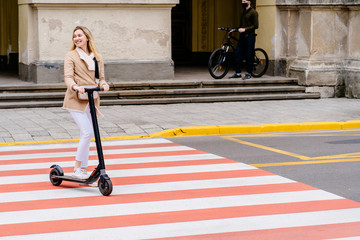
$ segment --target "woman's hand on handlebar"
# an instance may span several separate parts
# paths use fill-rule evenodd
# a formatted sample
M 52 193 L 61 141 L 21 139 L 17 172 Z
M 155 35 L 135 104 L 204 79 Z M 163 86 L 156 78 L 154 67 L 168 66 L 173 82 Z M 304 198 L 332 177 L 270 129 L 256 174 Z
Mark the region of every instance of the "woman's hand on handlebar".
M 85 88 L 80 86 L 74 86 L 73 88 L 75 92 L 77 92 L 81 94 L 84 94 L 85 92 Z
M 110 91 L 109 90 L 110 88 L 108 84 L 104 84 L 102 87 L 104 92 Z

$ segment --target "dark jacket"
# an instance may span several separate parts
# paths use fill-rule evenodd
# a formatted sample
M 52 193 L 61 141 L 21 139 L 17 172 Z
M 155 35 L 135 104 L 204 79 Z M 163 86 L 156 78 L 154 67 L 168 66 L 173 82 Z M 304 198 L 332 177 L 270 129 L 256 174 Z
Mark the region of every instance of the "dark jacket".
M 245 34 L 248 34 L 255 33 L 255 30 L 258 29 L 259 24 L 258 21 L 258 14 L 256 10 L 250 7 L 248 10 L 244 10 L 243 14 L 241 15 L 240 26 L 239 28 L 244 28 L 246 29 Z

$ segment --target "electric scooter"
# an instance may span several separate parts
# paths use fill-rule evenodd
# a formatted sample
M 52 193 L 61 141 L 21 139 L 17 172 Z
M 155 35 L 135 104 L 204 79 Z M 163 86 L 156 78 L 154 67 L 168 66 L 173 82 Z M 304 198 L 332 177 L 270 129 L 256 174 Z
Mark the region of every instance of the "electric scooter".
M 108 175 L 106 174 L 103 154 L 101 142 L 96 113 L 93 95 L 93 91 L 103 91 L 103 88 L 95 87 L 97 88 L 85 88 L 85 92 L 88 92 L 88 97 L 90 110 L 93 126 L 97 152 L 98 156 L 99 163 L 98 165 L 87 179 L 81 179 L 75 178 L 71 176 L 65 175 L 61 167 L 55 164 L 51 166 L 51 170 L 49 175 L 51 183 L 55 186 L 59 186 L 62 182 L 62 181 L 66 181 L 75 182 L 86 185 L 91 184 L 95 182 L 99 179 L 98 184 L 99 189 L 101 193 L 105 196 L 111 195 L 113 188 L 112 183 Z

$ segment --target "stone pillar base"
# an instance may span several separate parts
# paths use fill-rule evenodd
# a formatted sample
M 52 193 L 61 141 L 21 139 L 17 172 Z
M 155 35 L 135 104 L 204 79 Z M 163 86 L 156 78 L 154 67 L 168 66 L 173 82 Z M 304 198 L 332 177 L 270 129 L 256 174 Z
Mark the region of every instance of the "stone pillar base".
M 63 78 L 63 61 L 54 61 L 52 62 L 35 62 L 28 65 L 21 63 L 19 65 L 19 78 L 24 81 L 29 82 L 33 82 L 39 84 L 44 84 L 59 83 L 64 81 Z
M 273 74 L 271 75 L 278 76 L 283 76 L 287 77 L 288 76 L 287 73 L 289 62 L 287 59 L 283 58 L 280 58 L 273 61 Z
M 345 96 L 349 98 L 360 98 L 360 60 L 346 60 L 345 63 L 345 75 L 344 73 L 345 81 Z
M 344 87 L 343 89 L 344 81 L 344 65 L 342 61 L 337 62 L 335 61 L 304 60 L 303 60 L 295 60 L 290 64 L 289 71 L 289 77 L 295 77 L 299 79 L 299 85 L 307 86 L 308 91 L 313 91 L 320 92 L 322 97 L 339 97 L 344 96 Z
M 315 86 L 311 87 L 306 87 L 306 92 L 309 93 L 320 93 L 320 97 L 323 98 L 330 98 L 335 97 L 339 97 L 341 96 L 336 96 L 336 87 L 324 87 Z
M 129 60 L 105 61 L 105 77 L 107 81 L 112 82 L 131 81 L 154 80 L 174 80 L 174 65 L 172 59 L 166 60 Z M 63 83 L 64 81 L 64 76 L 63 74 L 64 70 L 63 61 L 42 62 L 38 61 L 28 65 L 20 63 L 19 66 L 19 71 L 20 79 L 24 81 L 40 84 Z
M 154 80 L 174 80 L 174 62 L 170 59 L 168 60 L 129 60 L 109 61 L 105 61 L 105 76 L 108 81 L 115 82 L 127 81 Z

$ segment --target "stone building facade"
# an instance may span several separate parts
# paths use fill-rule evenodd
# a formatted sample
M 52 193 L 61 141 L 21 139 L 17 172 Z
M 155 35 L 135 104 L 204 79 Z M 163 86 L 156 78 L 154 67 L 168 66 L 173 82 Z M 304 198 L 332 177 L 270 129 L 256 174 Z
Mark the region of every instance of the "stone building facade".
M 63 82 L 63 60 L 72 43 L 72 32 L 76 25 L 88 26 L 94 35 L 96 44 L 100 53 L 104 56 L 106 76 L 110 81 L 136 79 L 173 79 L 174 75 L 173 64 L 171 57 L 171 9 L 180 1 L 174 0 L 90 0 L 18 0 L 20 21 L 19 28 L 19 70 L 20 78 L 27 81 L 33 81 L 40 83 Z
M 16 0 L 2 0 L 0 7 L 0 72 L 2 59 L 18 57 L 18 70 L 20 79 L 43 84 L 63 82 L 63 59 L 71 44 L 72 31 L 76 25 L 87 25 L 92 31 L 99 49 L 104 57 L 106 77 L 111 81 L 124 81 L 174 79 L 174 65 L 182 63 L 205 65 L 210 52 L 220 46 L 225 33 L 215 29 L 219 27 L 236 27 L 239 21 L 241 5 L 239 0 L 54 0 Z M 356 31 L 360 25 L 360 0 L 251 0 L 259 14 L 260 25 L 256 45 L 267 50 L 272 64 L 267 74 L 297 77 L 300 84 L 306 86 L 308 91 L 319 91 L 323 97 L 338 97 L 342 96 L 360 98 L 360 32 Z
M 360 34 L 359 30 L 360 22 L 360 0 L 276 0 L 277 15 L 276 24 L 276 53 L 274 57 L 277 66 L 276 72 L 285 75 L 299 78 L 299 83 L 307 87 L 308 91 L 312 91 L 321 92 L 322 97 L 339 97 L 344 96 L 352 98 L 360 98 Z

